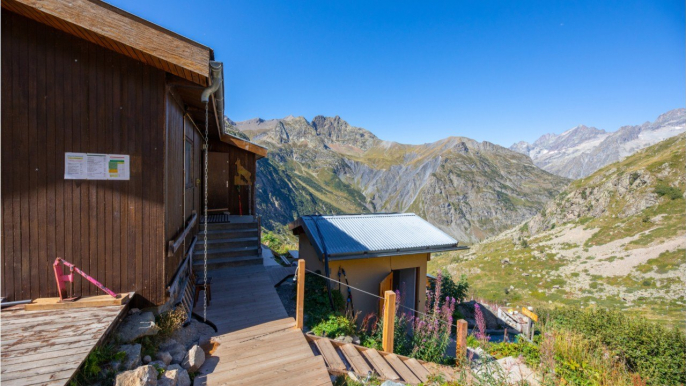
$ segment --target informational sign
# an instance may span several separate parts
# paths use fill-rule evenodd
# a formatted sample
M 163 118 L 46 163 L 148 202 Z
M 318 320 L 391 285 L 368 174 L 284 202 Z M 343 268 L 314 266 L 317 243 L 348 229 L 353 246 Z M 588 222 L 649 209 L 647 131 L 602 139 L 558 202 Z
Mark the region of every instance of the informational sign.
M 115 180 L 130 180 L 130 162 L 129 155 L 121 155 L 111 154 L 107 156 L 107 167 L 108 179 Z
M 537 322 L 538 322 L 538 315 L 528 309 L 529 308 L 523 307 L 522 310 L 522 314 L 530 318 L 532 321 Z
M 88 153 L 86 158 L 87 160 L 87 179 L 92 180 L 107 180 L 107 175 L 106 167 L 107 155 L 105 154 L 96 154 Z
M 108 154 L 86 153 L 75 153 L 67 152 L 65 155 L 65 170 L 64 179 L 71 179 L 98 180 L 130 180 L 130 159 L 129 155 Z
M 87 179 L 86 156 L 88 155 L 85 153 L 71 153 L 67 152 L 69 153 L 65 153 L 65 170 L 64 179 Z

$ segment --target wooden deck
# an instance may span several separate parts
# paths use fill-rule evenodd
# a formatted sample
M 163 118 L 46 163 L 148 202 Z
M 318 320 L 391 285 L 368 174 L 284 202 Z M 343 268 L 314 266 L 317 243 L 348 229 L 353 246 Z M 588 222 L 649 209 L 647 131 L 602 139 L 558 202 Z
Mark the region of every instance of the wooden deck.
M 242 267 L 229 267 L 210 271 L 208 275 L 213 277 L 212 301 L 207 313 L 207 318 L 217 326 L 218 330 L 213 340 L 219 344 L 201 368 L 195 380 L 195 385 L 265 385 L 271 384 L 288 385 L 331 385 L 329 374 L 323 358 L 314 354 L 302 332 L 295 328 L 295 320 L 288 316 L 273 286 L 271 278 L 263 266 L 244 266 Z M 194 311 L 202 316 L 202 300 Z
M 348 343 L 341 342 L 318 336 L 306 335 L 306 337 L 324 359 L 329 372 L 336 375 L 342 375 L 352 372 L 363 378 L 370 372 L 374 373 L 380 380 L 389 380 L 414 385 L 428 380 L 431 375 L 439 375 L 445 380 L 450 382 L 455 379 L 454 369 L 448 367 L 378 350 Z
M 66 385 L 92 349 L 101 343 L 105 337 L 118 323 L 125 314 L 126 305 L 114 306 L 44 311 L 26 311 L 22 309 L 2 311 L 0 315 L 2 322 L 0 342 L 1 351 L 0 362 L 1 369 L 0 382 L 3 386 L 54 385 Z

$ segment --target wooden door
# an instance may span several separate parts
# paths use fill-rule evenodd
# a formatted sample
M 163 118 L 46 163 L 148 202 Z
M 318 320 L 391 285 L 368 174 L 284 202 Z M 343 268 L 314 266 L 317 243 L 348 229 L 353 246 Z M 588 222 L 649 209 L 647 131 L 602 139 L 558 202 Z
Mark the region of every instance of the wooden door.
M 209 152 L 208 163 L 208 179 L 207 183 L 208 191 L 208 210 L 221 210 L 228 211 L 229 205 L 229 157 L 228 153 L 213 152 Z
M 379 283 L 379 296 L 383 298 L 385 297 L 385 291 L 393 291 L 393 272 L 391 272 Z M 379 318 L 383 317 L 384 301 L 385 300 L 379 299 Z

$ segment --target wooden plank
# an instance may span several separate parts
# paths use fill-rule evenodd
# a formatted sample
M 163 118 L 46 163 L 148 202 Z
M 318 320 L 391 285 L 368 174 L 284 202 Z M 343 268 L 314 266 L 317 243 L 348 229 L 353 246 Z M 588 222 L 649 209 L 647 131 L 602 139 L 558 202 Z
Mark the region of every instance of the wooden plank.
M 428 378 L 430 374 L 428 370 L 425 369 L 423 365 L 419 363 L 416 359 L 412 358 L 404 360 L 405 365 L 423 382 L 427 382 Z
M 88 297 L 79 299 L 73 302 L 66 302 L 60 303 L 58 298 L 40 298 L 33 301 L 25 306 L 26 311 L 51 310 L 56 309 L 68 309 L 83 308 L 100 307 L 120 305 L 126 304 L 130 297 L 130 293 L 123 293 L 119 294 L 117 299 L 109 295 L 104 295 Z
M 6 380 L 0 376 L 0 380 L 4 386 L 27 386 L 37 384 L 41 384 L 53 381 L 62 380 L 67 380 L 73 374 L 75 369 L 71 369 L 65 370 L 48 374 L 33 375 L 18 379 Z
M 323 357 L 329 369 L 335 372 L 344 372 L 348 370 L 345 365 L 341 359 L 337 351 L 328 339 L 320 339 L 315 341 L 316 345 Z
M 361 375 L 365 376 L 372 370 L 362 356 L 352 344 L 348 343 L 339 347 L 341 351 L 344 355 L 346 359 L 351 365 L 355 373 Z
M 39 0 L 7 0 L 11 2 L 18 2 L 39 12 L 47 17 L 61 20 L 78 28 L 63 28 L 68 32 L 102 46 L 104 39 L 110 39 L 123 45 L 142 52 L 181 68 L 177 75 L 194 82 L 193 73 L 205 79 L 208 75 L 208 66 L 210 55 L 210 49 L 200 45 L 146 21 L 105 4 L 97 3 L 92 3 L 86 0 L 76 0 L 67 5 L 60 2 L 43 2 Z M 124 51 L 120 48 L 115 50 L 140 61 L 145 60 L 142 56 L 136 54 L 129 50 Z M 101 37 L 97 39 L 92 36 L 77 32 L 79 27 Z M 107 44 L 106 48 L 115 49 L 112 45 Z M 183 69 L 190 72 L 185 74 Z
M 411 370 L 399 359 L 397 355 L 393 354 L 384 355 L 386 360 L 391 366 L 395 371 L 395 372 L 401 376 L 403 381 L 410 384 L 418 384 L 421 382 L 419 378 L 415 376 Z
M 372 366 L 377 374 L 384 379 L 393 380 L 398 380 L 400 379 L 399 375 L 395 372 L 382 356 L 375 350 L 371 349 L 363 351 L 362 350 L 362 354 L 368 361 Z

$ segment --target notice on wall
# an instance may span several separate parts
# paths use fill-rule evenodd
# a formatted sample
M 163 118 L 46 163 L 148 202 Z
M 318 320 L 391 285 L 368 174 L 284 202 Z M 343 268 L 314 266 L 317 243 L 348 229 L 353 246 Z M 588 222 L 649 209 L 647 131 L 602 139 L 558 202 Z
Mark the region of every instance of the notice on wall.
M 106 168 L 107 154 L 97 154 L 87 153 L 87 179 L 92 180 L 103 180 L 107 179 L 107 172 Z
M 110 154 L 84 153 L 75 153 L 67 152 L 65 155 L 65 170 L 64 179 L 71 179 L 98 180 L 130 180 L 130 155 Z
M 119 155 L 111 154 L 107 156 L 107 172 L 108 174 L 107 178 L 113 180 L 130 180 L 130 162 L 129 155 Z
M 71 153 L 67 152 L 65 155 L 65 170 L 64 179 L 87 179 L 86 164 L 86 153 Z

